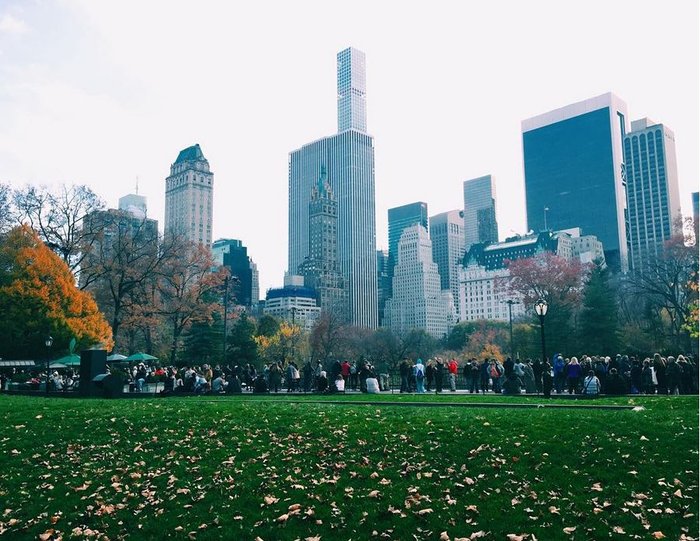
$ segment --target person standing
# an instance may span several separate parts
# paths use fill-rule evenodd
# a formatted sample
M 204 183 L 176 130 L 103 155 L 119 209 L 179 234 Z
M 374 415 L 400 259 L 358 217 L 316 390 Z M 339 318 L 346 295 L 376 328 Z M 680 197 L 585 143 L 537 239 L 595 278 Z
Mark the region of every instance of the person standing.
M 566 368 L 566 372 L 567 384 L 569 394 L 574 394 L 577 390 L 579 378 L 581 377 L 582 373 L 581 366 L 578 361 L 577 357 L 572 357 L 569 363 Z
M 433 382 L 435 381 L 435 363 L 433 360 L 429 360 L 425 366 L 426 380 L 425 379 L 426 385 L 426 392 L 430 392 L 433 386 Z
M 455 359 L 453 357 L 448 363 L 450 390 L 452 392 L 456 392 L 456 381 L 458 370 L 458 365 Z
M 441 358 L 438 358 L 436 362 L 435 371 L 435 390 L 437 394 L 442 392 L 444 372 L 445 367 Z
M 419 393 L 425 393 L 424 383 L 425 375 L 425 367 L 422 361 L 419 357 L 413 369 L 416 386 L 416 391 Z
M 552 368 L 549 362 L 545 360 L 542 366 L 542 385 L 543 393 L 545 398 L 551 398 L 551 394 L 553 383 L 553 375 Z
M 404 359 L 399 366 L 399 371 L 401 383 L 400 386 L 400 393 L 409 392 L 409 386 L 408 382 L 409 374 L 409 367 L 407 361 Z
M 583 392 L 585 396 L 591 397 L 595 397 L 599 395 L 601 387 L 599 379 L 595 376 L 595 372 L 593 370 L 589 370 L 587 376 L 584 380 L 583 387 Z

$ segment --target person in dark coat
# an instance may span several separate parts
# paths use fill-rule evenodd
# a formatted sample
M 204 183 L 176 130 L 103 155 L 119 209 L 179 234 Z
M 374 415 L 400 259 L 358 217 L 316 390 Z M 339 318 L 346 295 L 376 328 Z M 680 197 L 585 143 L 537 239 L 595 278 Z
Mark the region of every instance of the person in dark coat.
M 623 376 L 619 374 L 616 368 L 612 368 L 609 372 L 607 379 L 606 386 L 606 394 L 611 395 L 623 395 L 627 393 L 626 382 Z
M 442 359 L 438 357 L 435 369 L 435 387 L 436 393 L 442 392 L 443 381 L 444 373 L 444 365 Z
M 430 393 L 434 380 L 435 382 L 436 367 L 435 369 L 434 361 L 431 360 L 427 362 L 425 371 L 426 383 L 426 391 Z
M 542 385 L 543 393 L 545 398 L 551 398 L 551 394 L 553 383 L 552 368 L 549 362 L 545 360 L 542 365 Z

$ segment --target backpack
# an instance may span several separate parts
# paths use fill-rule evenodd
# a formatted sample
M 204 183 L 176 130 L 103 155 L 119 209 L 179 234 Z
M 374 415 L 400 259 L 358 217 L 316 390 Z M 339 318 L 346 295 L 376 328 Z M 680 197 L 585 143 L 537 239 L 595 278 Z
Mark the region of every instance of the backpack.
M 424 377 L 424 374 L 422 365 L 418 365 L 416 369 L 416 377 L 420 378 Z

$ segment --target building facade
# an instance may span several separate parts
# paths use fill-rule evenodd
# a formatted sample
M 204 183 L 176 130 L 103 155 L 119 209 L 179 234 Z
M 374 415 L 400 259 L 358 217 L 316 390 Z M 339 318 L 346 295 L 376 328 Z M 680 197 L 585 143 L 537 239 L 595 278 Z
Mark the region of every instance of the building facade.
M 516 302 L 512 305 L 512 315 L 514 319 L 524 314 L 524 307 L 518 296 L 509 293 L 506 286 L 510 273 L 506 268 L 490 269 L 472 262 L 467 267 L 460 267 L 460 273 L 459 277 L 460 285 L 457 306 L 459 321 L 491 320 L 500 321 L 509 321 L 509 308 L 506 300 L 512 300 Z
M 347 320 L 347 298 L 345 290 L 343 277 L 338 268 L 338 254 L 337 231 L 338 207 L 326 175 L 326 167 L 322 166 L 319 180 L 312 190 L 309 206 L 309 254 L 298 268 L 298 274 L 304 277 L 304 285 L 316 291 L 318 303 L 322 311 L 332 311 L 342 321 Z
M 359 128 L 366 127 L 365 97 L 352 94 L 352 89 L 364 89 L 364 59 L 360 52 L 352 48 L 338 53 L 338 124 L 341 133 L 312 142 L 290 153 L 289 160 L 289 225 L 288 270 L 295 273 L 309 253 L 309 203 L 313 186 L 321 175 L 321 168 L 325 167 L 329 183 L 338 205 L 338 236 L 337 240 L 338 266 L 343 278 L 348 300 L 348 319 L 351 324 L 372 328 L 377 327 L 377 289 L 374 149 L 373 138 Z M 344 99 L 346 79 L 349 75 L 351 99 Z M 349 54 L 351 68 L 347 69 L 347 54 Z
M 624 136 L 624 153 L 627 181 L 627 202 L 629 226 L 629 266 L 631 272 L 643 272 L 647 265 L 662 254 L 664 243 L 669 240 L 674 233 L 680 232 L 682 218 L 679 192 L 674 133 L 667 127 L 646 118 L 632 122 L 630 132 Z
M 295 275 L 285 275 L 283 288 L 272 288 L 267 291 L 263 309 L 263 313 L 289 322 L 300 326 L 305 330 L 310 331 L 320 316 L 321 310 L 317 303 L 315 290 L 303 286 L 303 277 Z
M 626 178 L 623 150 L 623 138 L 628 129 L 626 104 L 611 92 L 522 121 L 522 130 L 526 204 L 528 229 L 537 233 L 546 229 L 557 230 L 579 227 L 598 238 L 605 247 L 607 264 L 615 271 L 627 272 L 628 266 L 628 247 L 626 231 Z
M 453 210 L 430 217 L 430 236 L 432 244 L 433 261 L 437 264 L 441 280 L 441 289 L 451 291 L 456 303 L 459 293 L 459 271 L 465 252 L 464 213 L 460 210 Z
M 191 242 L 210 246 L 212 241 L 213 197 L 213 173 L 210 169 L 209 163 L 203 155 L 200 146 L 196 144 L 181 151 L 176 160 L 171 166 L 170 175 L 166 179 L 165 216 L 165 233 L 179 235 Z
M 378 311 L 378 320 L 380 323 L 383 319 L 383 314 L 386 301 L 391 297 L 391 278 L 389 274 L 389 258 L 387 250 L 377 250 L 377 267 Z
M 414 225 L 403 230 L 398 247 L 398 260 L 394 270 L 393 285 L 393 296 L 386 303 L 383 324 L 399 335 L 404 335 L 414 329 L 422 329 L 435 338 L 444 338 L 455 323 L 455 310 L 451 292 L 447 290 L 442 291 L 437 265 L 432 260 L 432 246 L 428 232 L 422 225 Z
M 496 203 L 495 180 L 492 174 L 465 181 L 463 185 L 464 201 L 464 209 L 463 214 L 465 242 L 465 249 L 467 250 L 475 243 L 498 242 L 498 230 L 496 216 Z
M 212 244 L 212 254 L 217 264 L 228 268 L 231 276 L 235 278 L 232 290 L 236 304 L 250 308 L 255 306 L 259 299 L 258 273 L 257 266 L 247 254 L 247 249 L 239 239 L 219 239 Z

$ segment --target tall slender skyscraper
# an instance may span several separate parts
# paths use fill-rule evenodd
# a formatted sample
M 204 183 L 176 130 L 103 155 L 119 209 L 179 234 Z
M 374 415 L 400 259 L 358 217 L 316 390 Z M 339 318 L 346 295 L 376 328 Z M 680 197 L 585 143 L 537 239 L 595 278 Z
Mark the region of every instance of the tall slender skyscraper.
M 465 244 L 463 210 L 453 210 L 430 217 L 430 236 L 432 244 L 433 261 L 438 265 L 438 270 L 440 274 L 442 290 L 450 290 L 453 296 L 453 300 L 456 306 L 459 296 L 459 271 L 465 252 L 464 248 Z
M 674 133 L 667 127 L 645 118 L 631 123 L 631 132 L 624 137 L 624 154 L 627 182 L 627 202 L 629 225 L 629 264 L 631 272 L 643 272 L 646 265 L 662 253 L 664 243 L 675 233 L 680 232 L 682 218 L 680 204 Z
M 580 227 L 587 234 L 595 235 L 603 243 L 607 263 L 613 270 L 626 272 L 628 265 L 626 226 L 626 182 L 622 143 L 628 125 L 626 104 L 611 92 L 522 121 L 522 128 L 526 205 L 528 228 L 536 233 L 545 229 L 558 230 Z
M 495 180 L 491 174 L 473 179 L 464 181 L 463 187 L 464 191 L 464 220 L 465 250 L 469 250 L 470 246 L 477 243 L 490 242 L 498 242 L 498 230 L 496 216 L 496 203 Z
M 171 173 L 166 179 L 165 233 L 181 235 L 192 242 L 211 246 L 212 230 L 213 174 L 210 170 L 209 163 L 204 156 L 198 143 L 181 151 L 176 160 L 171 166 Z
M 377 326 L 377 288 L 374 155 L 373 138 L 366 133 L 364 53 L 351 48 L 338 52 L 338 125 L 340 133 L 313 142 L 289 153 L 289 236 L 288 269 L 293 275 L 309 253 L 309 202 L 313 187 L 321 174 L 321 167 L 325 166 L 329 183 L 338 203 L 338 264 L 348 296 L 348 319 L 351 324 L 373 328 Z

